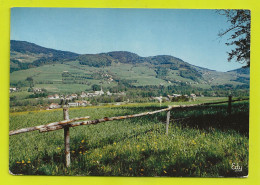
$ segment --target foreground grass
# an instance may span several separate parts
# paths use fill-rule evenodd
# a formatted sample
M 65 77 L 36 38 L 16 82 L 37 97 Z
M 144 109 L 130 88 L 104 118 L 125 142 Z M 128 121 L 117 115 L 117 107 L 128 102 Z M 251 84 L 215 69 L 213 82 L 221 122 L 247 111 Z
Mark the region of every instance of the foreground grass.
M 81 175 L 104 176 L 200 176 L 208 177 L 229 176 L 244 176 L 248 174 L 248 102 L 242 103 L 234 103 L 232 115 L 228 116 L 226 113 L 226 105 L 180 109 L 171 112 L 172 121 L 171 122 L 168 136 L 165 135 L 165 125 L 166 113 L 118 121 L 107 122 L 95 125 L 75 127 L 70 129 L 71 139 L 71 167 L 67 169 L 64 164 L 64 153 L 63 130 L 41 134 L 34 132 L 17 135 L 10 137 L 10 169 L 12 173 L 30 175 L 36 174 L 45 175 Z M 160 109 L 156 106 L 143 105 L 145 106 L 126 107 L 106 107 L 90 109 L 70 109 L 70 118 L 89 115 L 93 119 L 105 117 L 131 114 Z M 62 120 L 62 110 L 47 112 L 30 112 L 26 114 L 11 114 L 10 119 L 10 130 Z M 234 172 L 231 168 L 232 163 L 238 163 L 242 168 L 243 172 Z

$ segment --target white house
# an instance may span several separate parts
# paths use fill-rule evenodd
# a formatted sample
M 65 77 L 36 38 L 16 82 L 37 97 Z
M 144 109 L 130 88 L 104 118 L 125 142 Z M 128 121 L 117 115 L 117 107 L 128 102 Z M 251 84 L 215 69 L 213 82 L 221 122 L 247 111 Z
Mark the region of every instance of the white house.
M 61 97 L 57 94 L 55 94 L 53 95 L 54 99 L 59 99 Z
M 35 93 L 40 92 L 42 92 L 42 89 L 40 88 L 33 88 L 33 92 Z
M 103 89 L 102 91 L 102 87 L 100 91 L 95 91 L 94 94 L 99 95 L 100 95 L 100 96 L 104 94 Z
M 94 93 L 87 93 L 87 97 L 93 97 L 98 95 Z
M 79 105 L 77 106 L 86 106 L 90 104 L 88 101 L 77 101 L 75 102 Z
M 66 98 L 64 99 L 68 100 L 72 100 L 72 97 L 70 96 L 66 96 Z
M 80 105 L 76 102 L 71 102 L 67 104 L 71 107 L 76 107 Z
M 48 99 L 55 99 L 53 95 L 48 95 Z
M 53 109 L 60 108 L 62 106 L 56 103 L 52 103 L 49 105 L 49 109 Z
M 153 97 L 153 99 L 158 100 L 160 103 L 162 101 L 163 97 L 161 96 L 159 97 Z
M 71 94 L 70 96 L 73 98 L 77 98 L 79 96 L 76 94 Z
M 111 91 L 107 91 L 106 93 L 109 97 L 110 96 L 112 95 L 113 94 L 109 92 Z
M 86 96 L 88 95 L 84 92 L 82 92 L 80 96 L 82 98 L 88 97 Z
M 178 94 L 173 94 L 172 96 L 175 97 L 179 97 L 183 95 Z
M 196 99 L 196 94 L 190 94 L 190 97 L 195 97 Z
M 13 92 L 17 91 L 17 88 L 15 87 L 10 87 L 9 92 Z
M 48 95 L 48 99 L 59 99 L 61 97 L 57 94 L 53 94 L 55 95 Z

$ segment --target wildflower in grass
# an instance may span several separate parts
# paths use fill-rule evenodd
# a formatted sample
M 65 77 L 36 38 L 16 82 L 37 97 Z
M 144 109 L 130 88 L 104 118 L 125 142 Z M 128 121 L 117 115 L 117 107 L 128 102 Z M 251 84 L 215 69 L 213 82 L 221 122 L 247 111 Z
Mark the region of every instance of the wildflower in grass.
M 58 147 L 56 148 L 59 150 L 62 148 Z
M 102 154 L 100 154 L 100 157 L 102 157 Z
M 197 143 L 193 140 L 192 139 L 192 144 L 196 145 L 195 144 Z
M 118 143 L 115 142 L 112 144 L 116 145 Z
M 31 163 L 31 161 L 27 161 L 27 163 Z
M 84 143 L 84 140 L 82 140 L 81 143 Z
M 138 148 L 141 146 L 137 145 L 137 149 Z
M 167 171 L 166 170 L 163 171 L 166 175 Z
M 167 168 L 165 167 L 167 166 L 163 166 L 163 169 Z
M 143 172 L 144 170 L 145 169 L 141 169 L 139 170 Z
M 130 166 L 129 170 L 131 171 L 132 169 Z
M 23 161 L 22 159 L 22 163 L 25 163 L 24 159 Z
M 82 154 L 81 150 L 79 153 Z
M 16 163 L 18 163 L 18 164 L 22 162 L 17 161 Z
M 74 149 L 72 152 L 73 153 L 75 153 Z
M 145 151 L 144 147 L 143 149 L 142 147 L 141 151 Z

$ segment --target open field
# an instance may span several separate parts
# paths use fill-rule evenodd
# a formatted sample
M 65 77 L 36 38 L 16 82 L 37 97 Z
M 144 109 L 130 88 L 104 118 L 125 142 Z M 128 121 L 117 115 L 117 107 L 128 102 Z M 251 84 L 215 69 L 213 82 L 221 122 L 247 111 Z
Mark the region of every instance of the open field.
M 227 115 L 227 104 L 219 105 L 177 109 L 171 112 L 171 119 L 168 138 L 165 134 L 165 129 L 166 113 L 161 113 L 138 118 L 107 122 L 94 125 L 76 127 L 70 129 L 71 141 L 71 167 L 67 169 L 64 164 L 64 153 L 63 130 L 45 133 L 31 132 L 10 137 L 10 171 L 15 174 L 21 174 L 30 175 L 34 174 L 47 175 L 72 175 L 113 176 L 200 176 L 207 177 L 230 176 L 244 176 L 248 174 L 248 143 L 249 109 L 248 101 L 233 103 L 231 116 Z M 114 106 L 106 106 L 83 108 L 71 108 L 69 113 L 71 118 L 85 116 L 91 116 L 91 119 L 114 116 L 125 115 L 161 109 L 157 104 L 132 104 L 134 105 Z M 51 122 L 62 120 L 62 110 L 13 113 L 10 114 L 10 130 L 50 123 Z M 237 163 L 243 168 L 243 172 L 234 172 L 231 168 L 232 163 Z M 205 98 L 200 100 L 202 102 L 214 100 Z

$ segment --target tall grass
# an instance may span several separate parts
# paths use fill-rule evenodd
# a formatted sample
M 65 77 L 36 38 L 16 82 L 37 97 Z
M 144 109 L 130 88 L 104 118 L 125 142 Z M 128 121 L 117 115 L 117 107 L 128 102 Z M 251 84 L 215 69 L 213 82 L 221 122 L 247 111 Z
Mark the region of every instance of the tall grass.
M 232 116 L 226 114 L 227 105 L 208 106 L 177 109 L 171 112 L 171 121 L 169 129 L 169 135 L 165 136 L 165 129 L 166 113 L 161 113 L 154 115 L 117 121 L 106 122 L 94 125 L 76 127 L 70 129 L 71 141 L 71 168 L 66 168 L 64 164 L 64 151 L 63 130 L 45 133 L 32 132 L 13 136 L 10 137 L 10 170 L 13 174 L 36 175 L 81 175 L 104 176 L 179 176 L 202 177 L 235 176 L 244 176 L 248 174 L 248 126 L 249 122 L 248 107 L 248 102 L 233 103 Z M 160 109 L 156 106 L 142 105 L 133 107 L 106 107 L 90 109 L 70 109 L 70 118 L 89 115 L 93 119 L 105 117 L 131 114 Z M 62 120 L 62 110 L 46 112 L 32 112 L 20 114 L 10 114 L 10 130 Z M 237 163 L 243 168 L 242 172 L 236 172 L 231 169 L 232 163 Z

